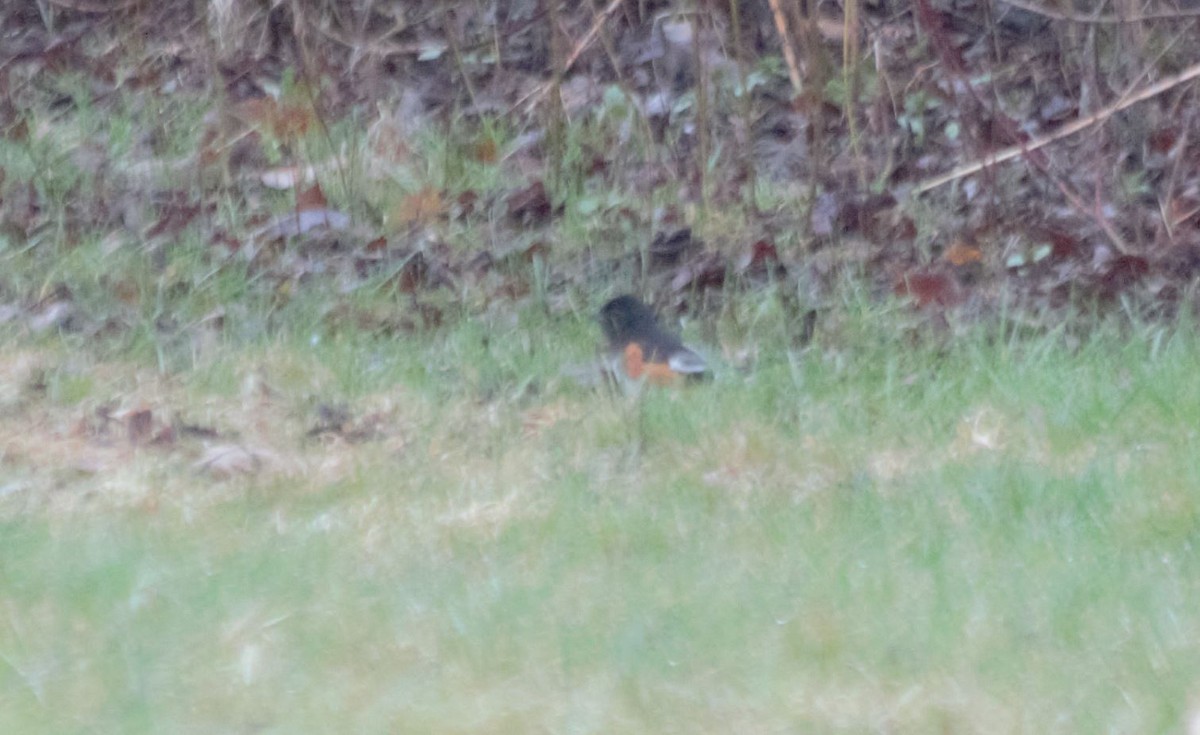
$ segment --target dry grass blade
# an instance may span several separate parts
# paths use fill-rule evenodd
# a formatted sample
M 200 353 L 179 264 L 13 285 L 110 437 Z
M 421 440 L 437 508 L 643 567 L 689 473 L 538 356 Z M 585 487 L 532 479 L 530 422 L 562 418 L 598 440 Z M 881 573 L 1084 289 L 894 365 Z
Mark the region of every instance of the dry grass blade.
M 1004 0 L 1009 5 L 1051 19 L 1086 24 L 1130 24 L 1153 20 L 1166 20 L 1195 17 L 1200 16 L 1200 8 L 1179 9 L 1157 13 L 1151 13 L 1124 15 L 1087 15 L 1076 13 L 1066 12 L 1019 0 Z
M 108 13 L 126 10 L 139 4 L 140 0 L 125 0 L 121 2 L 103 0 L 92 2 L 85 0 L 49 0 L 49 4 L 58 7 L 79 12 L 92 13 Z
M 566 58 L 560 70 L 560 74 L 565 74 L 574 64 L 582 53 L 594 42 L 599 35 L 604 23 L 621 4 L 623 0 L 612 0 L 595 19 L 592 25 L 582 39 L 577 43 L 572 51 Z M 513 105 L 512 109 L 516 109 L 528 102 L 529 109 L 535 107 L 550 91 L 557 82 L 552 80 L 537 87 L 531 92 Z
M 802 91 L 802 81 L 794 49 L 784 13 L 779 0 L 769 0 L 776 30 L 780 39 L 780 44 L 788 71 L 791 84 L 795 93 L 799 95 Z

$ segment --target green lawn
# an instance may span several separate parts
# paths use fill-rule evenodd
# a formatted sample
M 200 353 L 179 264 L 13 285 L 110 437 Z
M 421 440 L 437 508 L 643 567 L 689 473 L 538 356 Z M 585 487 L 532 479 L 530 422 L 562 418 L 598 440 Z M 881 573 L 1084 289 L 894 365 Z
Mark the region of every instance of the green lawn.
M 251 55 L 268 66 L 235 79 L 215 51 L 236 40 L 197 20 L 180 37 L 212 45 L 200 68 L 144 39 L 129 2 L 132 66 L 112 65 L 121 43 L 89 32 L 13 58 L 12 104 L 0 135 L 0 733 L 526 733 L 620 735 L 679 733 L 1117 733 L 1200 732 L 1200 327 L 1138 321 L 1138 293 L 1186 312 L 1194 298 L 1179 269 L 1149 250 L 1101 267 L 1090 224 L 1052 248 L 1062 214 L 1014 229 L 983 227 L 957 197 L 878 206 L 877 187 L 934 171 L 891 154 L 920 155 L 925 126 L 950 121 L 928 162 L 965 153 L 949 103 L 903 83 L 831 84 L 828 111 L 904 110 L 906 135 L 887 144 L 887 161 L 865 166 L 871 145 L 826 171 L 825 113 L 799 128 L 818 175 L 747 177 L 741 150 L 760 142 L 751 96 L 678 97 L 660 136 L 622 83 L 556 133 L 558 115 L 487 115 L 502 84 L 490 82 L 471 113 L 450 105 L 418 116 L 388 97 L 345 108 L 336 63 L 312 81 L 290 68 L 273 81 L 276 53 Z M 685 336 L 717 365 L 708 383 L 628 397 L 596 380 L 597 307 L 624 289 L 690 301 Z M 1191 186 L 1159 161 L 1124 177 L 1114 208 L 1142 206 L 1157 179 Z M 1065 289 L 1063 272 L 1076 273 L 1074 303 L 1110 298 L 1090 314 L 1040 313 L 1021 296 Z M 923 273 L 929 304 L 967 302 L 935 316 L 885 297 Z M 251 43 L 282 44 L 286 3 L 245 3 L 273 20 Z M 103 85 L 76 67 L 89 43 L 103 47 Z M 783 65 L 770 57 L 739 88 L 783 80 Z M 456 81 L 491 51 L 452 48 Z M 800 318 L 816 307 L 815 341 L 801 351 Z M 723 123 L 685 135 L 690 107 Z M 281 105 L 243 98 L 242 85 L 278 93 Z M 330 228 L 300 229 L 301 214 L 320 211 Z M 46 24 L 72 2 L 36 3 Z M 1153 140 L 1175 140 L 1174 127 L 1147 121 Z M 383 2 L 355 37 L 399 9 Z M 388 30 L 413 34 L 431 13 Z M 311 41 L 344 43 L 324 24 Z
M 1194 706 L 1200 674 L 1199 454 L 1200 345 L 1189 327 L 1086 338 L 990 339 L 969 334 L 944 345 L 910 344 L 880 328 L 843 326 L 800 355 L 764 349 L 749 369 L 720 368 L 713 382 L 681 391 L 648 392 L 637 401 L 563 378 L 562 365 L 591 357 L 597 333 L 581 316 L 516 328 L 514 340 L 480 342 L 487 325 L 468 323 L 422 339 L 280 338 L 266 347 L 226 346 L 196 367 L 159 374 L 152 359 L 117 362 L 53 339 L 14 344 L 5 357 L 0 475 L 0 732 L 812 733 L 817 732 L 1178 732 Z M 220 439 L 183 437 L 168 446 L 134 446 L 122 435 L 81 432 L 75 423 L 112 403 L 142 403 L 218 430 Z M 320 401 L 337 401 L 376 428 L 368 440 L 307 436 Z M 247 446 L 259 461 L 230 477 L 203 469 L 206 446 Z

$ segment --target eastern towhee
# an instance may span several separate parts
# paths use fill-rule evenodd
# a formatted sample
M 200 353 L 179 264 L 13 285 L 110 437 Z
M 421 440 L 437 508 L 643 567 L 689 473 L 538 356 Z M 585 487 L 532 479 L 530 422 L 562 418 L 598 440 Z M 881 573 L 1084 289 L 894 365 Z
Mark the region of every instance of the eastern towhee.
M 697 377 L 709 370 L 705 360 L 695 352 L 683 345 L 679 338 L 665 331 L 659 326 L 655 313 L 644 303 L 631 295 L 621 295 L 607 302 L 599 312 L 599 319 L 618 369 L 631 379 L 661 385 L 675 383 L 686 377 Z

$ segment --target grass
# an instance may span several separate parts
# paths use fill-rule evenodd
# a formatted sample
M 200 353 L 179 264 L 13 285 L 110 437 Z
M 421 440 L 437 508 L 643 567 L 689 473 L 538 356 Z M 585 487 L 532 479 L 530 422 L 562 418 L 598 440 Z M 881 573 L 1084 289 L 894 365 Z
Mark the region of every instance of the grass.
M 651 733 L 740 732 L 1155 732 L 1179 728 L 1197 697 L 1200 591 L 1195 540 L 1200 493 L 1195 427 L 1200 419 L 1199 344 L 1194 325 L 1117 327 L 1091 316 L 1092 333 L 1011 337 L 998 328 L 968 327 L 946 340 L 902 309 L 850 297 L 822 313 L 815 345 L 803 354 L 783 351 L 791 326 L 766 291 L 729 300 L 723 313 L 687 325 L 689 338 L 758 355 L 744 367 L 720 364 L 713 382 L 679 391 L 648 391 L 636 400 L 570 377 L 595 357 L 598 300 L 635 276 L 617 269 L 592 294 L 560 289 L 550 310 L 538 264 L 506 264 L 536 297 L 490 310 L 483 287 L 460 298 L 439 330 L 370 329 L 354 317 L 402 313 L 412 305 L 379 278 L 345 294 L 333 280 L 217 255 L 197 224 L 152 245 L 103 237 L 117 207 L 94 175 L 72 167 L 93 137 L 132 159 L 137 105 L 112 115 L 80 105 L 75 136 L 44 134 L 25 152 L 0 143 L 10 197 L 34 180 L 49 215 L 25 242 L 0 241 L 0 298 L 31 308 L 64 285 L 80 323 L 33 334 L 16 318 L 0 331 L 0 732 L 246 731 Z M 505 172 L 470 158 L 469 145 L 413 137 L 411 156 L 378 182 L 365 173 L 373 156 L 360 150 L 330 198 L 364 192 L 347 210 L 386 213 L 424 186 L 501 195 Z M 650 239 L 604 212 L 637 197 L 579 181 L 565 185 L 566 215 L 551 230 L 551 259 L 596 247 L 598 260 Z M 215 224 L 240 234 L 288 197 L 233 187 L 217 194 Z M 457 248 L 529 233 L 490 230 L 504 205 L 433 231 Z M 210 432 L 154 443 L 129 439 L 134 414 L 149 411 L 154 426 L 197 426 Z M 207 204 L 213 195 L 186 164 L 163 174 Z M 356 431 L 311 431 L 341 411 Z M 354 150 L 353 133 L 335 126 L 330 150 Z M 243 459 L 218 470 L 213 449 L 240 449 Z M 741 227 L 736 210 L 708 215 L 724 231 Z M 587 141 L 568 141 L 581 170 Z M 144 182 L 113 195 L 138 202 Z M 495 127 L 502 151 L 518 131 Z M 136 233 L 157 220 L 149 206 Z
M 1054 337 L 1016 343 L 977 337 L 905 350 L 870 317 L 851 324 L 794 363 L 768 350 L 749 374 L 723 369 L 713 383 L 685 391 L 646 393 L 638 403 L 560 377 L 562 364 L 590 356 L 592 329 L 576 317 L 519 325 L 509 339 L 481 342 L 487 325 L 470 322 L 424 339 L 388 340 L 346 335 L 321 342 L 283 336 L 261 349 L 227 346 L 204 365 L 164 376 L 146 361 L 95 360 L 52 339 L 8 353 L 4 396 L 14 394 L 3 463 L 0 730 L 49 732 L 241 730 L 395 732 L 1040 732 L 1161 731 L 1179 727 L 1195 694 L 1200 617 L 1195 533 L 1200 472 L 1194 446 L 1200 391 L 1192 377 L 1199 350 L 1191 329 L 1123 335 L 1103 330 L 1072 351 Z M 258 472 L 217 480 L 195 467 L 198 441 L 158 450 L 108 438 L 72 436 L 64 427 L 111 401 L 138 401 L 207 423 L 271 457 Z M 357 444 L 304 437 L 321 400 L 383 415 L 380 438 Z M 25 389 L 31 364 L 43 372 L 48 390 Z M 247 391 L 255 374 L 270 390 Z

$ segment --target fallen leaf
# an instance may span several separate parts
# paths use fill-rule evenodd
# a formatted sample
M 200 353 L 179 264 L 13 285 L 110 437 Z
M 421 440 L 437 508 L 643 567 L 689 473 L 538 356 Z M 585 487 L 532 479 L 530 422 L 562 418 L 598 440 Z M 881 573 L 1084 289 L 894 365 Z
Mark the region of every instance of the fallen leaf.
M 294 139 L 304 136 L 315 121 L 315 113 L 310 104 L 292 102 L 282 102 L 269 97 L 260 97 L 243 101 L 234 107 L 233 114 L 241 120 L 275 136 L 280 139 Z
M 555 210 L 548 196 L 543 182 L 538 180 L 526 187 L 513 193 L 506 199 L 506 203 L 509 217 L 518 223 L 528 225 L 545 223 L 551 216 Z
M 676 292 L 691 288 L 709 288 L 720 287 L 724 284 L 728 269 L 727 263 L 718 253 L 709 253 L 679 268 L 670 285 L 671 289 Z
M 700 248 L 702 244 L 692 238 L 692 231 L 690 227 L 684 227 L 669 233 L 661 232 L 656 233 L 648 249 L 649 260 L 651 267 L 663 267 L 676 265 L 686 253 Z
M 327 228 L 333 230 L 345 230 L 351 225 L 349 216 L 337 210 L 321 209 L 304 210 L 277 215 L 251 234 L 251 240 L 271 240 L 298 236 L 318 228 Z
M 937 270 L 927 268 L 909 271 L 900 277 L 895 284 L 893 290 L 897 296 L 910 296 L 918 308 L 935 305 L 943 307 L 949 307 L 962 303 L 965 297 L 958 283 L 950 274 Z
M 328 203 L 319 183 L 314 183 L 313 185 L 297 194 L 296 199 L 296 210 L 301 212 L 319 210 L 323 210 L 328 207 Z
M 952 265 L 957 267 L 961 267 L 975 263 L 980 262 L 982 258 L 982 254 L 980 249 L 961 240 L 956 240 L 942 253 L 942 259 Z
M 444 208 L 441 192 L 434 187 L 428 186 L 416 192 L 403 197 L 392 211 L 389 220 L 399 226 L 424 225 L 434 222 L 441 214 Z
M 1149 262 L 1144 257 L 1132 255 L 1122 255 L 1113 259 L 1100 277 L 1101 295 L 1106 298 L 1115 298 L 1123 291 L 1135 284 L 1150 272 Z
M 780 261 L 778 251 L 774 243 L 766 239 L 760 239 L 752 244 L 739 258 L 736 267 L 737 273 L 751 277 L 762 277 L 770 275 L 781 276 L 786 275 L 786 269 Z
M 152 411 L 144 406 L 128 412 L 125 417 L 129 441 L 133 444 L 145 444 L 151 437 L 154 423 Z

